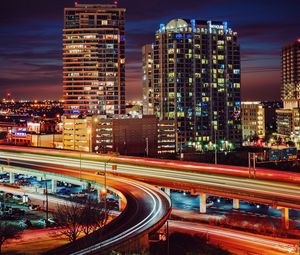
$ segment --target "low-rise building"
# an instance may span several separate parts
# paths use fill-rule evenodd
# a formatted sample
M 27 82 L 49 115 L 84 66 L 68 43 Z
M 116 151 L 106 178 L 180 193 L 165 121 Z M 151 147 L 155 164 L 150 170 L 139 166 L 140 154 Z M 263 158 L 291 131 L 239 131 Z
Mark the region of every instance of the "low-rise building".
M 91 140 L 92 134 L 92 117 L 86 117 L 84 118 L 67 118 L 63 119 L 63 133 L 62 137 L 63 143 L 63 147 L 64 149 L 80 151 L 91 152 L 92 150 L 92 144 Z
M 172 154 L 176 153 L 176 126 L 174 121 L 159 120 L 153 115 L 145 115 L 140 118 L 129 118 L 125 116 L 120 116 L 116 118 L 103 118 L 103 116 L 94 116 L 93 126 L 93 151 L 100 153 L 117 152 L 124 155 L 155 156 L 165 154 Z
M 291 135 L 294 136 L 299 136 L 300 134 L 300 108 L 296 108 L 292 109 L 279 109 L 276 111 L 277 115 L 277 133 L 282 136 L 290 137 Z
M 176 126 L 174 121 L 160 121 L 153 115 L 146 115 L 134 118 L 124 115 L 117 115 L 113 118 L 101 115 L 96 115 L 83 119 L 64 119 L 63 122 L 64 126 L 63 131 L 63 143 L 64 149 L 87 151 L 92 151 L 98 153 L 106 153 L 115 152 L 122 155 L 143 156 L 154 156 L 166 154 L 172 154 L 176 153 Z
M 242 131 L 243 141 L 246 141 L 251 139 L 255 137 L 258 137 L 262 139 L 265 137 L 265 110 L 263 106 L 260 102 L 242 102 L 241 107 L 242 111 L 241 113 Z

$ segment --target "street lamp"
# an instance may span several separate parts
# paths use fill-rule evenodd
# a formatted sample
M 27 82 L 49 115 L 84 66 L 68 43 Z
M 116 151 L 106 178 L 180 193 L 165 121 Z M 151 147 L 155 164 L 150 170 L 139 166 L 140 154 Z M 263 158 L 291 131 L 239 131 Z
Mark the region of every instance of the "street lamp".
M 214 153 L 215 151 L 215 164 L 217 164 L 217 134 L 216 136 L 217 131 L 215 127 L 214 130 L 214 142 L 215 146 L 214 151 L 215 149 Z
M 88 139 L 88 152 L 91 152 L 91 129 L 89 129 L 91 128 L 87 129 Z
M 146 151 L 146 155 L 148 158 L 149 152 L 149 144 L 148 137 L 145 138 L 146 144 L 146 149 L 145 147 Z
M 107 183 L 106 172 L 106 168 L 107 164 L 111 161 L 112 157 L 111 157 L 106 161 L 104 163 L 104 189 L 102 190 L 104 194 L 104 211 L 105 221 L 107 217 L 107 203 L 106 199 L 107 191 Z
M 82 154 L 81 150 L 79 151 L 80 155 L 80 181 L 82 181 Z

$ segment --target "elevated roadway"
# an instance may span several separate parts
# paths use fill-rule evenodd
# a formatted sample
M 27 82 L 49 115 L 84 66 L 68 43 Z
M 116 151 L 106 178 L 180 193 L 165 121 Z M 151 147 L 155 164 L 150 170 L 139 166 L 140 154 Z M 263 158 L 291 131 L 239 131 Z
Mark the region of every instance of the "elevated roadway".
M 189 191 L 195 194 L 207 194 L 271 205 L 276 208 L 279 207 L 295 209 L 300 209 L 300 182 L 297 186 L 298 178 L 300 181 L 300 174 L 268 170 L 272 174 L 268 174 L 269 179 L 251 179 L 238 175 L 228 174 L 220 174 L 203 172 L 198 169 L 198 171 L 182 169 L 183 170 L 164 167 L 153 167 L 136 165 L 135 161 L 132 164 L 110 163 L 106 165 L 108 175 L 115 175 L 129 177 L 133 179 L 146 182 L 157 186 Z M 97 158 L 92 160 L 73 158 L 64 155 L 60 157 L 58 153 L 54 156 L 30 153 L 28 149 L 20 151 L 13 147 L 14 151 L 0 151 L 0 157 L 4 160 L 27 162 L 34 165 L 53 164 L 75 168 L 78 176 L 79 172 L 93 174 L 97 171 L 104 171 L 104 161 L 97 161 L 98 155 L 89 155 Z M 117 164 L 117 171 L 112 171 L 110 165 Z M 274 175 L 284 175 L 286 178 L 275 179 Z M 224 167 L 219 166 L 209 165 L 209 168 L 214 168 L 219 169 Z M 115 158 L 106 157 L 105 160 L 110 160 L 115 162 Z M 293 177 L 292 181 L 288 181 L 291 174 Z M 172 161 L 175 166 L 177 161 Z M 201 164 L 199 164 L 198 168 L 201 168 Z M 78 169 L 81 164 L 81 170 Z M 225 167 L 229 169 L 230 165 Z M 259 173 L 261 169 L 256 170 Z M 189 161 L 186 165 L 190 165 Z M 232 167 L 236 169 L 239 167 Z
M 136 181 L 117 177 L 108 177 L 106 181 L 107 186 L 122 193 L 126 200 L 126 207 L 122 213 L 117 218 L 100 230 L 86 237 L 80 239 L 75 244 L 71 244 L 50 252 L 49 254 L 99 254 L 99 251 L 108 250 L 134 238 L 138 238 L 158 229 L 162 225 L 168 217 L 171 210 L 171 203 L 169 199 L 164 193 L 153 186 Z M 59 163 L 57 159 L 52 159 L 52 163 L 42 163 L 41 157 L 36 157 L 36 160 L 29 161 L 19 155 L 19 157 L 14 157 L 10 158 L 9 166 L 2 165 L 4 171 L 10 168 L 19 169 L 24 172 L 28 169 L 28 174 L 33 174 L 32 170 L 40 172 L 56 174 L 60 176 L 65 176 L 65 182 L 70 178 L 81 178 L 92 182 L 103 183 L 103 176 L 99 176 L 93 171 L 81 171 L 77 168 L 65 166 L 63 163 Z M 6 163 L 5 160 L 1 162 Z

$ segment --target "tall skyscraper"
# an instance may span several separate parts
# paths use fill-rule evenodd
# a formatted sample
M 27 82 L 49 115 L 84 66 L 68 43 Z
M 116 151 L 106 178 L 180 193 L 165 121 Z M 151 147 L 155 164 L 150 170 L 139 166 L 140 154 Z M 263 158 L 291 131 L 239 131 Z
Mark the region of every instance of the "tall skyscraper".
M 277 121 L 277 133 L 283 137 L 287 137 L 292 139 L 295 143 L 298 148 L 300 148 L 300 38 L 282 47 L 282 59 L 281 63 L 282 71 L 282 93 L 283 109 L 276 109 Z
M 143 113 L 146 114 L 153 114 L 153 95 L 154 91 L 153 84 L 153 64 L 154 60 L 153 53 L 153 45 L 149 44 L 148 44 L 142 47 L 142 55 L 143 61 L 142 59 L 143 65 Z
M 238 145 L 242 142 L 240 112 L 241 107 L 240 96 L 240 50 L 237 38 L 237 33 L 228 28 L 227 22 L 204 21 L 200 20 L 172 19 L 167 25 L 161 24 L 160 29 L 156 32 L 153 53 L 147 55 L 153 54 L 153 94 L 144 94 L 145 102 L 153 102 L 153 111 L 160 119 L 173 120 L 177 121 L 179 152 L 190 148 L 200 150 L 208 143 L 221 143 L 225 141 Z M 144 70 L 148 64 L 144 60 Z M 144 77 L 145 82 L 150 78 Z M 144 72 L 145 76 L 150 72 Z
M 118 8 L 116 4 L 79 4 L 75 3 L 75 7 L 71 8 L 65 8 L 63 38 L 63 83 L 64 111 L 66 116 L 71 117 L 76 117 L 80 115 L 102 114 L 100 115 L 121 114 L 125 114 L 125 30 L 124 26 L 125 18 L 125 9 Z
M 296 40 L 284 46 L 282 50 L 282 98 L 284 102 L 284 108 L 289 109 L 299 107 L 300 97 L 300 39 Z

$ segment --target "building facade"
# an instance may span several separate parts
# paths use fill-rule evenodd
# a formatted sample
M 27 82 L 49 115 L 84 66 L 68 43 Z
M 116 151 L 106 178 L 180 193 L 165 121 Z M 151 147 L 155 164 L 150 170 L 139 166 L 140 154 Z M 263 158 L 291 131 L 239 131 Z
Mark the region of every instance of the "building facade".
M 299 115 L 300 113 L 300 39 L 298 39 L 286 45 L 282 49 L 282 59 L 281 63 L 282 67 L 282 93 L 283 109 L 276 109 L 277 121 L 276 120 L 277 127 L 277 131 L 278 135 L 285 137 L 290 137 L 296 144 L 299 149 L 300 133 Z
M 283 47 L 282 52 L 281 60 L 282 68 L 282 98 L 284 102 L 284 108 L 286 109 L 299 108 L 300 96 L 300 38 L 295 41 L 290 43 Z
M 152 78 L 143 77 L 146 83 L 153 78 L 153 95 L 144 90 L 144 96 L 146 104 L 145 109 L 152 107 L 149 102 L 153 102 L 153 109 L 157 117 L 162 120 L 174 120 L 177 124 L 178 151 L 201 148 L 203 144 L 211 142 L 218 144 L 225 140 L 240 146 L 242 139 L 240 113 L 241 109 L 240 94 L 240 50 L 236 32 L 234 32 L 228 27 L 226 22 L 220 22 L 182 19 L 173 19 L 167 25 L 161 24 L 160 28 L 156 33 L 152 53 L 146 54 L 153 59 L 153 71 L 143 71 L 146 76 L 152 74 Z M 144 70 L 149 67 L 149 62 L 144 61 Z
M 296 108 L 292 109 L 280 109 L 276 111 L 277 115 L 277 133 L 282 136 L 285 137 L 291 137 L 295 138 L 300 137 L 300 110 L 299 108 Z
M 143 114 L 150 115 L 154 114 L 153 107 L 154 95 L 153 78 L 154 80 L 153 72 L 154 56 L 153 45 L 149 44 L 142 46 L 142 53 L 143 73 Z
M 260 102 L 242 102 L 241 105 L 241 113 L 242 131 L 243 141 L 251 140 L 252 139 L 256 137 L 263 139 L 265 138 L 265 110 L 263 106 Z
M 125 116 L 116 116 L 113 118 L 107 118 L 103 116 L 93 116 L 93 142 L 92 140 L 93 147 L 93 151 L 99 153 L 103 153 L 116 152 L 122 155 L 141 156 L 154 156 L 166 154 L 176 154 L 176 126 L 173 121 L 160 121 L 153 115 L 145 115 L 141 118 L 129 118 Z
M 92 118 L 93 117 L 89 116 L 85 118 L 64 118 L 63 121 L 63 132 L 62 136 L 63 148 L 69 150 L 81 151 L 86 152 L 92 152 Z
M 64 114 L 68 117 L 78 117 L 79 115 L 106 114 L 125 114 L 125 29 L 124 25 L 125 19 L 125 9 L 117 7 L 117 4 L 79 4 L 75 3 L 75 7 L 71 8 L 65 8 L 64 19 L 63 42 L 63 78 Z

